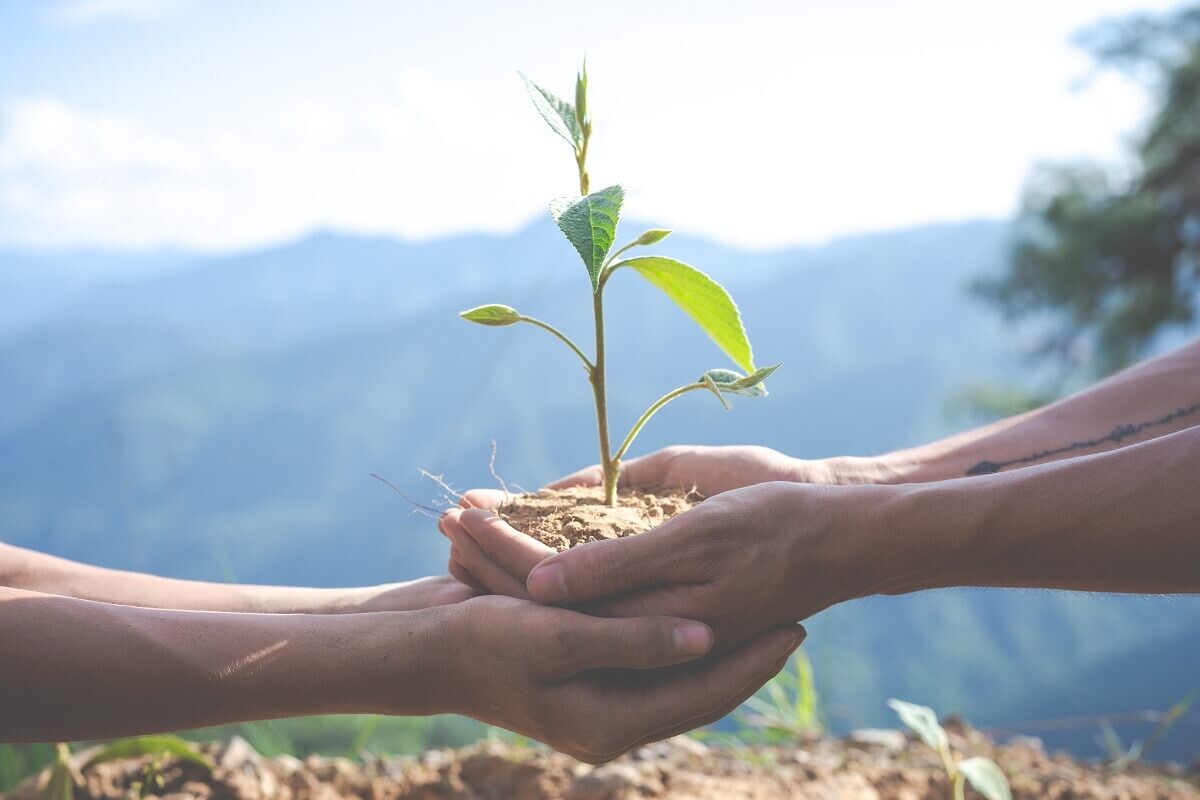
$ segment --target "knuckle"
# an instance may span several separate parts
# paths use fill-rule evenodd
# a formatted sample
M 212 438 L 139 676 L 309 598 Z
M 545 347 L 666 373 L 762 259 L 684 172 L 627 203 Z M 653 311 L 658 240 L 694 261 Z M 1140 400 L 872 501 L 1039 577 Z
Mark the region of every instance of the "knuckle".
M 610 593 L 620 586 L 623 572 L 622 566 L 613 549 L 597 546 L 604 543 L 598 543 L 593 544 L 592 558 L 587 570 L 595 587 L 599 592 Z
M 555 666 L 566 671 L 580 662 L 584 648 L 585 639 L 578 631 L 570 628 L 561 628 L 554 633 L 554 645 L 550 650 L 553 654 Z

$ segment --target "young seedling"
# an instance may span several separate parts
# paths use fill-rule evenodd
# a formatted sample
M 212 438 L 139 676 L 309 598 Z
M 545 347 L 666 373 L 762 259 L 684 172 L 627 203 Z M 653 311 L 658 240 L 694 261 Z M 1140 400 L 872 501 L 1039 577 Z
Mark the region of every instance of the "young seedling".
M 920 739 L 937 753 L 953 787 L 954 800 L 964 800 L 967 782 L 987 800 L 1012 800 L 1011 789 L 1003 772 L 992 760 L 981 757 L 973 757 L 958 761 L 950 748 L 948 735 L 938 721 L 937 715 L 931 708 L 898 700 L 892 699 L 887 703 L 898 715 L 901 721 L 914 732 Z
M 194 764 L 210 771 L 216 766 L 186 741 L 176 736 L 163 734 L 134 737 L 115 741 L 100 750 L 83 765 L 81 769 L 117 760 L 150 756 L 154 757 L 142 769 L 141 778 L 131 787 L 139 798 L 146 797 L 162 787 L 162 768 L 167 760 L 173 759 Z M 77 779 L 77 770 L 72 762 L 70 748 L 66 743 L 58 743 L 56 747 L 56 760 L 52 766 L 48 780 L 41 794 L 41 800 L 72 800 Z
M 567 102 L 522 76 L 535 108 L 551 129 L 571 147 L 577 170 L 580 196 L 554 200 L 549 211 L 566 238 L 581 256 L 591 286 L 595 336 L 594 356 L 590 357 L 561 331 L 548 323 L 523 314 L 506 305 L 489 304 L 462 312 L 461 317 L 481 325 L 504 326 L 526 323 L 545 330 L 566 345 L 581 360 L 592 389 L 596 415 L 605 504 L 616 506 L 620 462 L 647 421 L 668 402 L 694 390 L 710 390 L 727 409 L 725 395 L 766 396 L 765 380 L 779 365 L 757 368 L 739 310 L 726 290 L 707 275 L 682 261 L 656 255 L 625 257 L 634 248 L 656 245 L 671 233 L 666 229 L 650 229 L 612 251 L 625 194 L 618 184 L 591 193 L 587 162 L 593 123 L 587 105 L 588 78 L 585 63 L 576 79 L 574 104 Z M 610 438 L 606 391 L 604 291 L 612 276 L 622 269 L 639 274 L 686 312 L 741 371 L 714 368 L 656 400 L 636 421 L 614 451 Z

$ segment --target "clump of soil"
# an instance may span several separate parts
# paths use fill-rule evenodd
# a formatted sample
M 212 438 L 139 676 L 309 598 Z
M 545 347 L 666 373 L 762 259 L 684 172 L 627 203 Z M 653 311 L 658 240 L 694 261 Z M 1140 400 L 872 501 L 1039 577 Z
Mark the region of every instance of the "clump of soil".
M 609 507 L 604 503 L 603 490 L 598 487 L 574 487 L 562 490 L 549 490 L 513 495 L 510 500 L 495 511 L 514 528 L 559 551 L 592 541 L 619 538 L 644 532 L 689 509 L 701 499 L 697 495 L 679 490 L 664 490 L 654 493 L 637 490 L 619 490 L 617 507 Z
M 228 745 L 202 748 L 218 767 L 211 773 L 191 764 L 170 760 L 162 765 L 163 785 L 146 796 L 175 800 L 476 800 L 770 800 L 800 797 L 824 800 L 949 800 L 953 793 L 936 755 L 920 742 L 897 731 L 863 731 L 846 739 L 809 739 L 781 744 L 730 749 L 680 737 L 644 747 L 606 766 L 593 767 L 540 747 L 520 747 L 492 742 L 458 750 L 429 750 L 417 757 L 366 758 L 364 763 L 320 756 L 263 758 L 236 736 Z M 1200 800 L 1200 773 L 1177 764 L 1136 764 L 1121 770 L 1046 751 L 1037 739 L 1023 738 L 998 746 L 976 731 L 961 727 L 949 734 L 956 753 L 993 757 L 1010 778 L 1015 800 Z M 128 800 L 136 797 L 150 757 L 99 764 L 83 769 L 74 800 Z M 49 771 L 11 792 L 11 800 L 36 800 Z M 80 765 L 87 754 L 77 754 Z

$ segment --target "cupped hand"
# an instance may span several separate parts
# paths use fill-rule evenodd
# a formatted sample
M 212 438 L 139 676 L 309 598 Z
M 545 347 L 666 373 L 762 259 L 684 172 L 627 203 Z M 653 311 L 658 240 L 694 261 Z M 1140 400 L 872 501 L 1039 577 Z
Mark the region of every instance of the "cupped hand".
M 887 487 L 826 487 L 773 481 L 719 494 L 644 534 L 585 544 L 560 554 L 515 530 L 492 512 L 479 509 L 451 512 L 441 524 L 454 546 L 453 567 L 484 590 L 616 616 L 672 615 L 703 621 L 711 626 L 722 649 L 784 623 L 801 620 L 835 603 L 870 593 L 885 579 L 869 510 L 886 499 Z
M 781 626 L 757 636 L 735 651 L 691 664 L 712 648 L 712 632 L 702 624 L 672 617 L 607 619 L 504 597 L 479 597 L 439 611 L 438 638 L 444 643 L 440 653 L 448 660 L 437 687 L 452 698 L 444 709 L 517 731 L 588 763 L 602 763 L 644 744 L 706 725 L 729 713 L 778 672 L 805 635 L 800 625 Z

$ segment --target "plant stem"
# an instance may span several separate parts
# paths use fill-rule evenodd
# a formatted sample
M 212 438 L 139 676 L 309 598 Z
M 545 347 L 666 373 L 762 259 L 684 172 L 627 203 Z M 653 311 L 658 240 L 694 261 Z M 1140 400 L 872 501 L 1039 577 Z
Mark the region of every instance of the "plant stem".
M 965 800 L 965 777 L 960 771 L 953 779 L 953 784 L 954 800 Z
M 556 328 L 548 323 L 534 318 L 521 315 L 520 321 L 527 322 L 543 329 L 555 336 L 568 346 L 582 361 L 585 367 L 590 374 L 594 367 L 592 363 L 578 346 L 564 334 Z
M 690 391 L 700 389 L 707 389 L 708 385 L 698 382 L 680 387 L 666 394 L 653 403 L 636 421 L 618 449 L 614 457 L 614 461 L 619 462 L 649 419 L 661 408 L 672 400 Z
M 616 507 L 616 492 L 619 473 L 619 456 L 612 459 L 608 427 L 605 379 L 605 360 L 603 306 L 603 291 L 598 289 L 593 296 L 593 304 L 595 324 L 595 361 L 590 373 L 590 378 L 593 388 L 597 417 L 600 454 L 600 463 L 602 471 L 605 502 L 609 507 Z M 581 177 L 581 181 L 587 180 Z
M 586 167 L 586 160 L 590 135 L 585 134 L 582 145 L 576 155 L 580 189 L 581 196 L 586 196 L 589 192 L 589 176 Z

